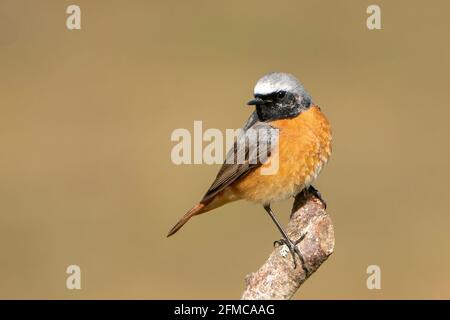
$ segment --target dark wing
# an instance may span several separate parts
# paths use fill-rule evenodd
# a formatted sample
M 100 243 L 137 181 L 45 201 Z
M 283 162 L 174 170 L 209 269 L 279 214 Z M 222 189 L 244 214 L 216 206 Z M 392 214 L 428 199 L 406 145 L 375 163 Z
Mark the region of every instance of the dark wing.
M 278 142 L 278 131 L 267 123 L 259 122 L 256 117 L 252 114 L 244 127 L 244 131 L 236 140 L 232 149 L 227 153 L 226 160 L 217 175 L 215 180 L 203 198 L 201 202 L 207 202 L 227 187 L 253 170 L 265 163 L 274 149 Z

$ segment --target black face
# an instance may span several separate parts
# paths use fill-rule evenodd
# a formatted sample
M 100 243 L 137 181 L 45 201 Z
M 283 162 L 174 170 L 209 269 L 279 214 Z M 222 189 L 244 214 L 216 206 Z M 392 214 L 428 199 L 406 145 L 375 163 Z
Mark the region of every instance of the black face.
M 266 95 L 255 95 L 255 99 L 250 101 L 248 105 L 255 105 L 257 114 L 260 121 L 271 121 L 281 119 L 293 118 L 300 114 L 301 112 L 309 107 L 311 103 L 309 99 L 302 99 L 302 101 L 298 101 L 297 97 L 293 94 L 285 91 L 279 91 Z

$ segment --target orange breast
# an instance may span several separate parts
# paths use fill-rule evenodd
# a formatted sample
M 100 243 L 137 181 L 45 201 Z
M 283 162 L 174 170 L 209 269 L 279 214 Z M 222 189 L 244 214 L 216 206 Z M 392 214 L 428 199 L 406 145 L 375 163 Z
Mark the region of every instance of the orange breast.
M 261 170 L 265 167 L 267 168 L 270 163 L 254 170 L 243 178 L 232 184 L 233 193 L 239 198 L 265 204 L 284 199 L 295 195 L 314 181 L 327 161 L 331 153 L 331 129 L 327 119 L 317 106 L 313 106 L 295 118 L 274 121 L 270 124 L 279 129 L 279 152 L 269 157 L 272 162 L 277 160 L 273 158 L 278 156 L 278 170 L 275 174 L 267 175 L 262 174 Z

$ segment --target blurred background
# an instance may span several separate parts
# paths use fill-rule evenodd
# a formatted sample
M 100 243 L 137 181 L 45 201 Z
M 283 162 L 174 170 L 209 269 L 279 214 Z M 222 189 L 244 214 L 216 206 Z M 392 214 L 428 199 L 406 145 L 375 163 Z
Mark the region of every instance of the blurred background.
M 337 299 L 450 298 L 450 215 L 446 198 L 450 192 L 449 107 L 450 44 L 448 40 L 450 3 L 442 0 L 426 4 L 408 1 L 147 1 L 48 1 L 0 0 L 0 298 L 51 298 L 196 299 L 239 298 L 244 288 L 244 275 L 256 270 L 266 260 L 279 233 L 261 207 L 240 201 L 192 219 L 181 232 L 167 240 L 167 231 L 203 194 L 215 176 L 219 165 L 173 165 L 170 156 L 174 144 L 169 138 L 175 128 L 192 129 L 194 120 L 203 120 L 203 128 L 241 128 L 251 111 L 245 104 L 251 96 L 256 79 L 270 71 L 291 72 L 301 80 L 332 123 L 334 135 L 333 156 L 316 184 L 326 200 L 335 227 L 336 251 L 296 294 L 295 299 Z M 82 267 L 82 290 L 66 290 L 66 268 L 73 263 Z M 371 3 L 381 6 L 382 30 L 368 31 L 366 9 Z M 72 3 L 81 6 L 81 30 L 66 29 L 66 7 Z M 381 266 L 381 290 L 366 289 L 366 268 L 370 265 Z M 293 201 L 284 201 L 273 208 L 285 224 Z

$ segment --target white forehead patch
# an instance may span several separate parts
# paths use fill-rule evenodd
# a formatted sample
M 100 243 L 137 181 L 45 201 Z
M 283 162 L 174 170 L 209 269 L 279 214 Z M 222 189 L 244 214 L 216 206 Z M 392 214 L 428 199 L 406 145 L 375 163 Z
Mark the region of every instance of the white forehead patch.
M 301 85 L 295 77 L 289 74 L 283 73 L 269 73 L 258 80 L 255 86 L 254 91 L 254 95 L 265 95 L 280 91 L 297 92 L 303 89 Z
M 255 87 L 254 90 L 254 94 L 257 95 L 265 95 L 273 93 L 277 91 L 288 91 L 293 88 L 292 87 L 282 83 L 261 82 L 258 82 Z

